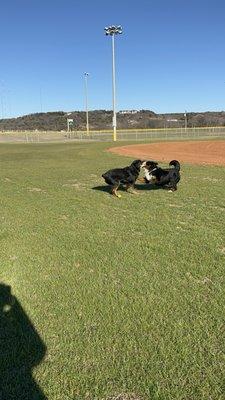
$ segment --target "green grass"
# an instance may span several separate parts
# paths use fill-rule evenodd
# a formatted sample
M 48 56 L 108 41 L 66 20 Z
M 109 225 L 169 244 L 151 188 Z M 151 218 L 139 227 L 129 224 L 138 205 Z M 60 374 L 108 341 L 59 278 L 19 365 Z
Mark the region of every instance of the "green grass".
M 224 298 L 225 234 L 225 167 L 182 165 L 182 179 L 177 192 L 172 194 L 162 190 L 144 190 L 142 185 L 138 196 L 121 191 L 122 198 L 118 200 L 99 187 L 105 185 L 100 175 L 111 167 L 127 165 L 131 159 L 104 152 L 109 144 L 74 144 L 0 145 L 1 183 L 0 210 L 1 267 L 0 280 L 11 287 L 16 300 L 9 311 L 5 311 L 6 300 L 1 296 L 1 317 L 4 329 L 0 329 L 0 349 L 4 360 L 0 370 L 7 399 L 42 399 L 55 400 L 107 399 L 120 394 L 135 394 L 136 398 L 154 400 L 225 400 L 225 328 Z

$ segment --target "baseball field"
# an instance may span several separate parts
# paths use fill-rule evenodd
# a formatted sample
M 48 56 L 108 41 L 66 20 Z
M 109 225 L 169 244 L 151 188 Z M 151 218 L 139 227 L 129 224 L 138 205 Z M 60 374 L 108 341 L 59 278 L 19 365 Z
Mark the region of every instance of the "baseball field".
M 186 150 L 168 148 L 171 144 L 149 144 L 144 149 L 137 146 L 111 152 L 112 143 L 0 144 L 1 184 L 0 207 L 1 268 L 0 277 L 0 315 L 2 322 L 0 329 L 0 347 L 2 359 L 0 366 L 0 397 L 5 400 L 85 400 L 225 400 L 225 315 L 224 311 L 225 281 L 225 162 L 218 160 L 218 153 L 223 159 L 224 140 L 214 142 L 206 142 L 211 159 L 207 161 L 204 148 L 199 149 L 200 142 L 191 145 L 196 160 L 185 158 Z M 138 195 L 130 194 L 121 189 L 121 200 L 111 196 L 101 176 L 107 169 L 125 166 L 140 155 L 167 164 L 170 159 L 177 158 L 181 163 L 181 179 L 177 192 L 172 193 L 137 183 Z

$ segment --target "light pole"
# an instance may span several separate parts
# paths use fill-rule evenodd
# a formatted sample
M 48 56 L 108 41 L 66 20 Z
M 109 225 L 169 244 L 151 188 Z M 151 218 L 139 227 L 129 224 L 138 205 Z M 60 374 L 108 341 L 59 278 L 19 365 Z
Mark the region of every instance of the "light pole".
M 1 105 L 1 119 L 4 119 L 5 115 L 4 111 L 5 109 L 5 95 L 4 97 L 5 91 L 5 85 L 4 81 L 1 81 L 0 84 L 0 89 Z
M 112 25 L 114 26 L 105 27 L 105 33 L 108 37 L 109 34 L 112 38 L 112 78 L 113 98 L 113 124 L 112 122 L 113 128 L 113 140 L 116 141 L 117 139 L 117 134 L 116 130 L 117 126 L 116 115 L 116 91 L 115 72 L 115 45 L 114 36 L 117 34 L 122 34 L 122 28 L 119 24 L 119 26 L 116 26 Z
M 40 93 L 39 91 L 40 97 L 40 108 L 41 114 L 43 112 L 43 108 L 42 95 L 42 87 L 40 87 Z
M 84 74 L 85 84 L 85 96 L 86 112 L 86 127 L 87 135 L 89 135 L 89 123 L 88 106 L 88 79 L 89 73 L 85 72 Z
M 187 130 L 187 113 L 186 109 L 184 114 L 185 122 L 185 133 Z

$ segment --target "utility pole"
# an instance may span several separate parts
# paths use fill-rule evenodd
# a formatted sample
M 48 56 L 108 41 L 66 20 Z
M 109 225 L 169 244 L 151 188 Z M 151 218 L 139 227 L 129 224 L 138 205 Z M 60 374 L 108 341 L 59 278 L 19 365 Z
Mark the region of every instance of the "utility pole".
M 86 128 L 87 136 L 89 136 L 89 122 L 88 105 L 88 79 L 89 73 L 85 72 L 84 74 L 85 84 L 85 97 L 86 113 Z

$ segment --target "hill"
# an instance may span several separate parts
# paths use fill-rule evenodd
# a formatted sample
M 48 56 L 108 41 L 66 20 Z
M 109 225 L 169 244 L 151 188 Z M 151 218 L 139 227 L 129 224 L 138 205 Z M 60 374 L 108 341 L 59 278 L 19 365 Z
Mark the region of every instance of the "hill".
M 69 113 L 61 111 L 56 112 L 36 113 L 16 118 L 4 119 L 0 119 L 0 131 L 13 130 L 21 131 L 28 130 L 55 130 L 59 131 L 67 129 L 67 118 L 70 118 L 74 120 L 74 130 L 86 130 L 86 113 L 83 111 L 73 111 Z M 183 113 L 162 114 L 157 114 L 149 110 L 129 110 L 127 111 L 119 111 L 117 114 L 117 123 L 118 129 L 145 128 L 183 127 L 185 123 L 185 118 Z M 220 112 L 188 113 L 187 116 L 187 126 L 190 127 L 215 126 L 225 126 L 225 111 Z M 89 111 L 89 120 L 90 130 L 97 130 L 112 129 L 112 111 L 102 110 Z

